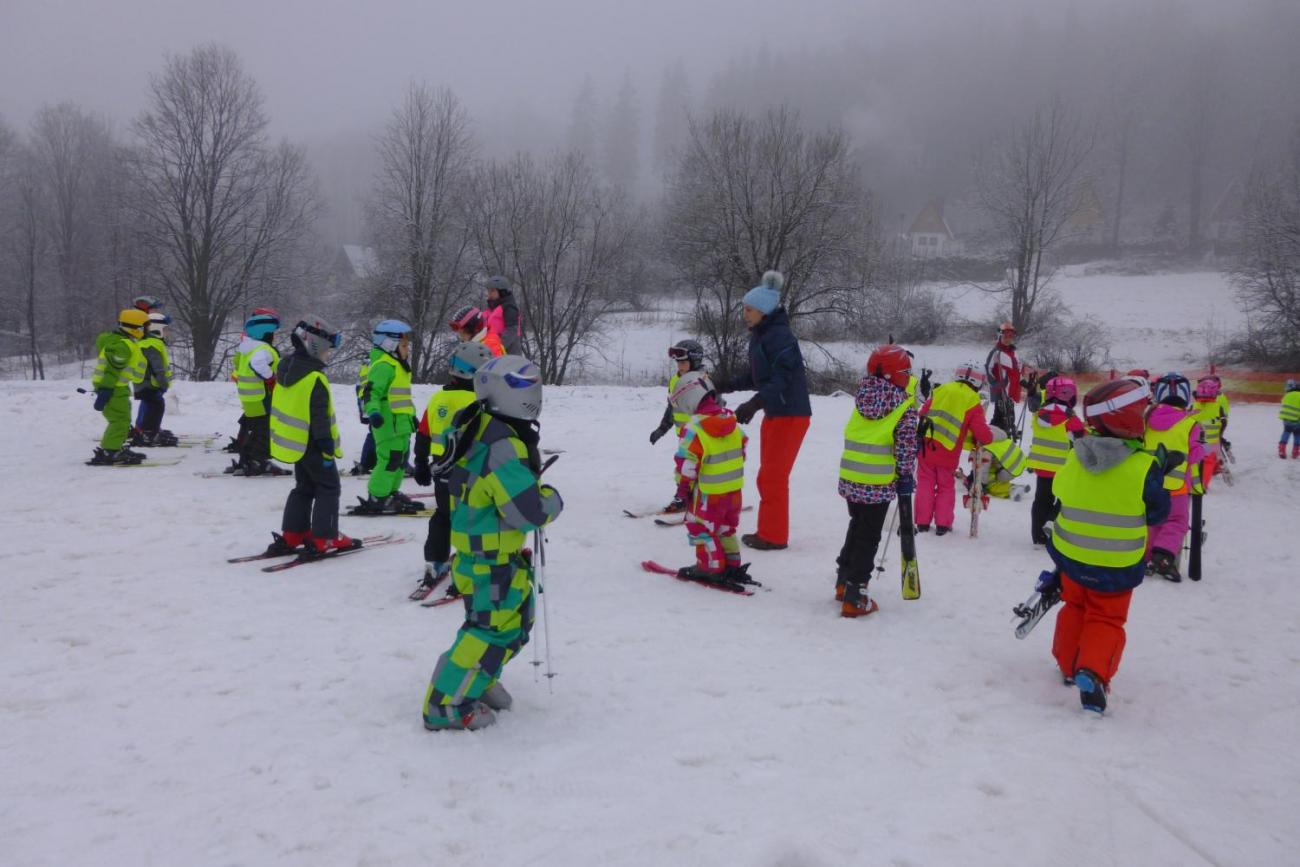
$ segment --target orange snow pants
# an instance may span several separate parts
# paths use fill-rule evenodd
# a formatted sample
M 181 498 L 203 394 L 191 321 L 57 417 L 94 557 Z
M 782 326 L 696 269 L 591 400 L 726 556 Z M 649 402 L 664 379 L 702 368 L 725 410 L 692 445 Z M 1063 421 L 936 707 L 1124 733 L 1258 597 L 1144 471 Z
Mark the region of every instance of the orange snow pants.
M 1208 493 L 1213 478 L 1217 471 L 1219 460 L 1219 452 L 1217 451 L 1207 451 L 1203 459 L 1202 468 L 1202 483 L 1204 491 Z
M 803 440 L 810 426 L 810 416 L 792 416 L 770 417 L 765 414 L 761 426 L 760 462 L 757 483 L 760 499 L 756 534 L 766 541 L 778 544 L 788 544 L 789 530 L 789 478 Z
M 1107 686 L 1117 671 L 1126 641 L 1125 625 L 1133 590 L 1106 592 L 1091 590 L 1062 575 L 1062 607 L 1057 617 L 1052 652 L 1063 675 L 1072 676 L 1079 669 L 1086 668 L 1097 674 Z

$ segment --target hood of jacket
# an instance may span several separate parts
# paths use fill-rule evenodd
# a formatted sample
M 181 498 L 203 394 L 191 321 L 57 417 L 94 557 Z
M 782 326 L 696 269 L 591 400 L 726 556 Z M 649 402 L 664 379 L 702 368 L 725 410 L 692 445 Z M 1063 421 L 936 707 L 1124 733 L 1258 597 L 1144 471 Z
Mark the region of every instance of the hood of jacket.
M 700 428 L 708 435 L 714 437 L 724 437 L 735 431 L 738 424 L 732 411 L 721 407 L 710 397 L 701 402 L 697 410 L 697 418 Z
M 1051 426 L 1058 425 L 1068 420 L 1072 415 L 1071 410 L 1062 404 L 1057 402 L 1053 402 L 1042 405 L 1037 414 L 1037 418 L 1042 421 L 1044 426 Z
M 752 329 L 755 334 L 761 334 L 775 325 L 782 325 L 789 327 L 790 322 L 789 315 L 784 305 L 780 305 L 770 313 L 765 315 Z
M 866 418 L 872 420 L 882 419 L 897 409 L 908 397 L 905 389 L 899 387 L 880 377 L 868 375 L 863 377 L 856 400 L 857 411 Z
M 1098 474 L 1119 465 L 1132 454 L 1134 450 L 1127 441 L 1113 437 L 1097 436 L 1088 436 L 1075 441 L 1073 448 L 1083 468 L 1089 473 Z
M 313 372 L 323 370 L 325 366 L 322 362 L 302 350 L 296 350 L 281 361 L 276 371 L 277 382 L 285 386 L 292 386 Z
M 1189 415 L 1188 411 L 1166 404 L 1160 404 L 1152 409 L 1147 421 L 1149 427 L 1158 431 L 1166 431 L 1170 429 Z
M 108 348 L 116 345 L 128 339 L 118 331 L 106 331 L 99 334 L 96 339 L 95 347 L 97 353 L 103 352 Z

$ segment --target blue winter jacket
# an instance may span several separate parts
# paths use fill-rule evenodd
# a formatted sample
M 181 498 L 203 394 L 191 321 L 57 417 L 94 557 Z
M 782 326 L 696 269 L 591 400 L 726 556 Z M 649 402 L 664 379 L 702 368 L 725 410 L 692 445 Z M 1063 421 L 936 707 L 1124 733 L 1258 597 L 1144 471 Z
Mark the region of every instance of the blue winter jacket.
M 811 408 L 804 364 L 798 341 L 791 330 L 787 311 L 782 305 L 763 318 L 751 331 L 748 351 L 750 364 L 748 371 L 739 373 L 730 381 L 728 390 L 735 391 L 756 390 L 761 398 L 765 414 L 770 417 L 791 416 L 811 417 Z

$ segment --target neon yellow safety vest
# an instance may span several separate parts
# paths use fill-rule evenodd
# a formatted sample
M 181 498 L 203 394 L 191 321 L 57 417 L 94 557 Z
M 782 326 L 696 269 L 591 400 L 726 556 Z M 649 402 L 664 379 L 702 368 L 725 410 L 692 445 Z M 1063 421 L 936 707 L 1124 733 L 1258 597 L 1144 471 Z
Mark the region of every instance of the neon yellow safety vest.
M 261 352 L 260 348 L 252 352 L 237 355 L 235 378 L 240 402 L 245 416 L 251 418 L 260 417 L 266 414 L 265 400 L 268 385 L 252 368 L 251 359 L 256 352 Z M 279 354 L 271 344 L 265 344 L 271 356 L 270 364 L 273 372 L 280 361 Z
M 270 428 L 271 441 L 270 452 L 272 458 L 288 463 L 297 463 L 305 453 L 310 440 L 310 400 L 316 383 L 323 383 L 330 400 L 328 404 L 330 431 L 334 448 L 330 457 L 342 457 L 341 443 L 327 378 L 319 371 L 313 371 L 290 387 L 280 382 L 272 393 Z
M 674 405 L 672 413 L 673 423 L 677 428 L 677 433 L 680 436 L 684 427 L 691 421 L 691 414 L 678 411 Z M 671 395 L 681 375 L 674 373 L 670 378 L 668 385 L 668 392 L 671 403 Z
M 1211 401 L 1196 401 L 1196 419 L 1202 429 L 1205 444 L 1213 450 L 1218 446 L 1221 440 L 1223 419 L 1221 415 L 1221 407 L 1217 400 Z
M 1028 465 L 1031 469 L 1054 472 L 1060 469 L 1065 463 L 1067 455 L 1071 451 L 1072 443 L 1067 427 L 1068 417 L 1057 424 L 1045 424 L 1042 419 L 1035 414 L 1034 420 L 1031 426 L 1032 434 Z
M 173 375 L 168 348 L 163 340 L 156 336 L 150 336 L 138 341 L 142 356 L 145 349 L 153 349 L 158 352 L 162 363 L 162 381 L 157 381 L 150 383 L 142 383 L 157 388 L 169 388 L 173 380 Z M 151 375 L 146 360 L 146 376 Z
M 965 417 L 970 410 L 979 404 L 979 393 L 966 384 L 961 382 L 949 382 L 936 387 L 933 391 L 929 408 L 925 414 L 931 423 L 932 429 L 930 437 L 944 448 L 951 451 L 957 447 L 957 439 L 960 434 Z
M 1300 391 L 1292 391 L 1285 394 L 1282 399 L 1279 416 L 1282 421 L 1288 423 L 1293 423 L 1300 422 Z
M 850 482 L 869 485 L 887 485 L 897 477 L 894 447 L 894 430 L 904 414 L 913 404 L 912 400 L 906 399 L 889 415 L 877 420 L 866 419 L 854 408 L 844 431 L 844 445 L 839 474 L 840 479 Z
M 369 361 L 361 363 L 358 373 L 358 380 L 355 389 L 356 394 L 359 402 L 364 402 L 364 391 L 367 384 L 369 369 Z
M 1168 450 L 1175 450 L 1186 454 L 1189 448 L 1191 428 L 1197 423 L 1195 414 L 1189 414 L 1166 431 L 1157 431 L 1148 427 L 1144 439 L 1145 448 L 1154 454 L 1158 446 L 1162 445 Z M 1166 473 L 1164 479 L 1164 487 L 1171 492 L 1184 493 L 1188 490 L 1189 478 L 1186 459 L 1175 468 Z
M 116 374 L 112 387 L 116 389 L 129 389 L 131 384 L 142 382 L 146 373 L 146 361 L 136 341 L 123 335 L 122 340 L 130 354 L 130 359 Z M 106 356 L 107 348 L 99 353 L 97 364 L 92 375 L 92 387 L 96 389 L 106 387 L 111 370 Z
M 471 389 L 444 389 L 434 392 L 427 405 L 425 413 L 430 437 L 430 455 L 435 456 L 442 456 L 446 449 L 446 434 L 455 416 L 464 408 L 476 400 L 476 393 Z
M 1100 567 L 1121 568 L 1137 565 L 1144 556 L 1148 535 L 1143 497 L 1144 484 L 1155 457 L 1143 451 L 1134 452 L 1117 465 L 1095 475 L 1084 469 L 1076 453 L 1071 451 L 1065 464 L 1055 476 L 1052 491 L 1061 504 L 1052 535 L 1052 545 L 1060 553 L 1076 562 Z
M 910 376 L 905 390 L 909 397 L 914 401 L 916 396 L 919 383 L 917 376 Z
M 1013 440 L 1007 439 L 1003 440 L 996 440 L 984 446 L 1002 468 L 1013 478 L 1018 477 L 1025 469 L 1027 460 L 1023 452 Z
M 390 356 L 385 355 L 372 361 L 372 367 L 384 364 L 391 366 L 395 370 L 387 394 L 387 398 L 390 411 L 395 415 L 402 414 L 414 416 L 415 408 L 412 398 L 411 383 L 411 374 L 409 370 Z
M 713 436 L 705 432 L 699 423 L 691 421 L 688 426 L 701 444 L 703 452 L 697 480 L 698 488 L 702 493 L 709 495 L 735 492 L 743 489 L 744 467 L 744 435 L 739 426 L 725 436 Z

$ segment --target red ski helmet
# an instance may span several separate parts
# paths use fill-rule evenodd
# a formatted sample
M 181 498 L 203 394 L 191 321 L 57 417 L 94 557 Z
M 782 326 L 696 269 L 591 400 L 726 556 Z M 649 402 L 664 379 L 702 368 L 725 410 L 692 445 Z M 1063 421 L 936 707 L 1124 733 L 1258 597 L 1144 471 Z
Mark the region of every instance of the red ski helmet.
M 449 323 L 450 328 L 455 331 L 461 331 L 468 330 L 476 332 L 481 330 L 482 317 L 481 312 L 478 308 L 471 305 L 466 305 L 456 310 L 450 318 Z
M 894 344 L 884 344 L 874 350 L 868 360 L 866 368 L 866 374 L 885 379 L 900 388 L 907 388 L 911 372 L 911 354 L 901 346 Z
M 1085 395 L 1083 403 L 1085 420 L 1089 427 L 1099 435 L 1128 439 L 1143 438 L 1145 431 L 1145 413 L 1151 402 L 1151 393 L 1147 384 L 1128 378 L 1105 382 L 1093 388 Z

